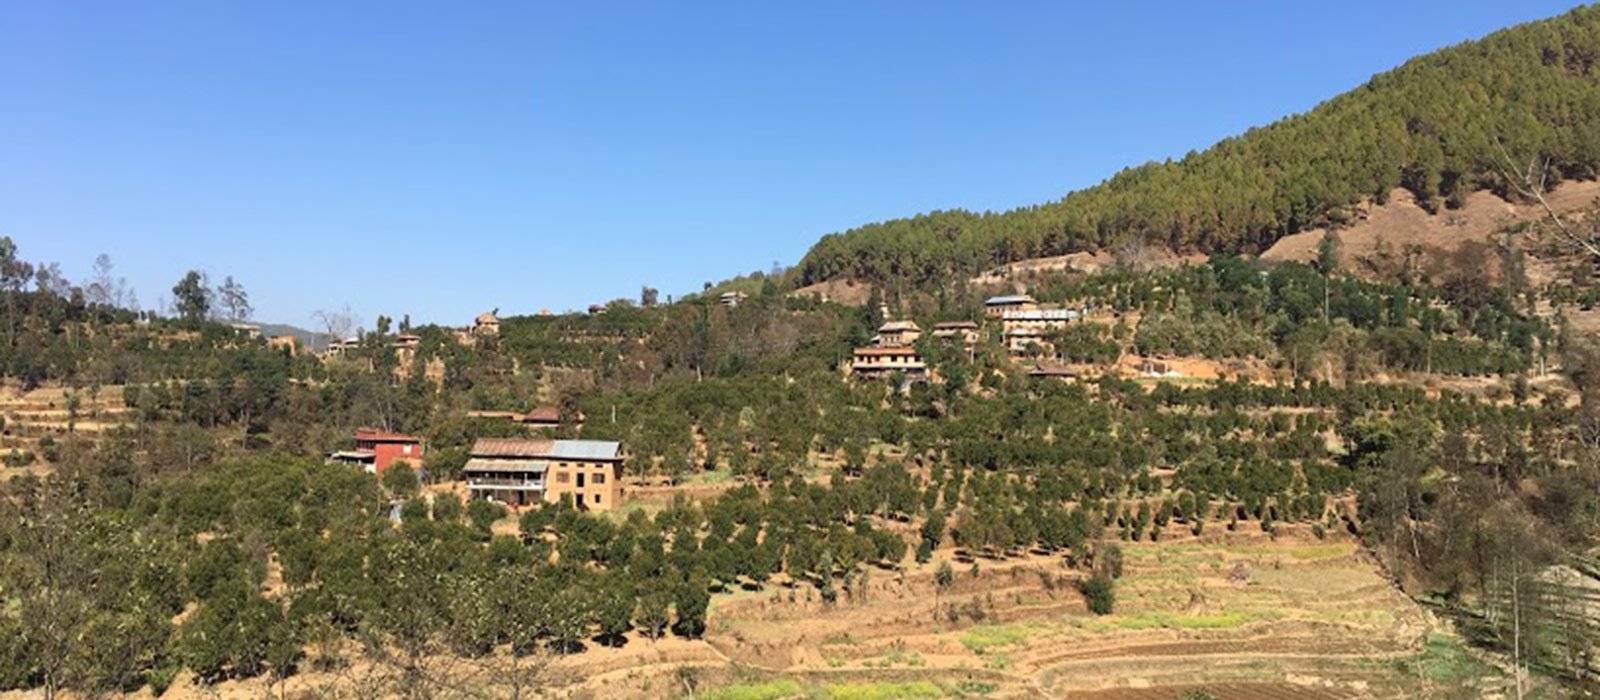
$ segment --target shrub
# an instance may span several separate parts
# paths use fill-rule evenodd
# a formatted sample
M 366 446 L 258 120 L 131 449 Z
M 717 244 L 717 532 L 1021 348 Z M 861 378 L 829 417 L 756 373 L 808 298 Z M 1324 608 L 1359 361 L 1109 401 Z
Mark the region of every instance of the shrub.
M 448 493 L 442 493 L 435 496 L 432 503 L 432 516 L 435 521 L 442 522 L 456 522 L 461 518 L 463 507 L 460 500 L 456 495 Z
M 1120 578 L 1123 573 L 1123 552 L 1121 546 L 1114 544 L 1110 544 L 1096 550 L 1098 574 L 1114 579 Z
M 503 506 L 490 500 L 473 500 L 467 507 L 468 518 L 476 529 L 485 534 L 489 533 L 493 524 L 506 516 L 508 510 Z
M 381 479 L 382 484 L 394 498 L 405 498 L 417 493 L 419 486 L 417 476 L 411 466 L 403 462 L 394 462 L 384 472 Z
M 1114 606 L 1114 585 L 1111 578 L 1102 573 L 1097 574 L 1081 582 L 1079 586 L 1081 592 L 1084 596 L 1090 611 L 1097 615 L 1106 615 L 1112 613 Z

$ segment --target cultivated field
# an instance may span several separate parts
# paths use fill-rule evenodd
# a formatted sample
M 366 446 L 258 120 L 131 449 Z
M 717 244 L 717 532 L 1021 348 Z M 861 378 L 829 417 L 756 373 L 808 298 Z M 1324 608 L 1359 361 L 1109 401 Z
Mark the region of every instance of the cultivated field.
M 907 695 L 1132 699 L 1177 697 L 1200 688 L 1222 698 L 1351 698 L 1480 697 L 1501 691 L 1501 673 L 1474 660 L 1444 627 L 1393 587 L 1355 543 L 1343 537 L 1319 540 L 1296 528 L 1284 528 L 1276 542 L 1262 533 L 1221 533 L 1166 542 L 1129 544 L 1114 615 L 1091 616 L 1073 585 L 1080 575 L 1055 557 L 1039 556 L 957 565 L 954 583 L 939 591 L 931 564 L 900 575 L 885 572 L 872 578 L 866 595 L 830 608 L 803 595 L 792 604 L 785 592 L 753 594 L 717 603 L 708 643 L 739 664 L 790 679 L 801 689 L 849 697 L 857 691 L 834 686 L 858 686 L 868 696 Z M 783 697 L 758 678 L 720 691 L 730 697 Z M 920 685 L 871 691 L 869 686 L 910 682 Z
M 1453 631 L 1395 589 L 1358 545 L 1341 534 L 1318 539 L 1299 526 L 1281 526 L 1276 540 L 1258 531 L 1229 532 L 1219 526 L 1214 534 L 1124 545 L 1126 572 L 1118 584 L 1115 614 L 1090 615 L 1074 584 L 1082 574 L 1061 557 L 1036 553 L 1005 559 L 968 559 L 955 550 L 940 550 L 931 563 L 898 571 L 872 570 L 865 583 L 825 605 L 810 585 L 738 591 L 713 598 L 710 627 L 702 641 L 669 637 L 654 641 L 633 635 L 616 648 L 589 641 L 581 653 L 543 659 L 529 676 L 541 697 L 580 698 L 665 697 L 747 700 L 790 698 L 1063 698 L 1093 700 L 1170 700 L 1198 690 L 1220 699 L 1455 698 L 1513 697 L 1508 674 L 1467 649 Z M 359 689 L 382 672 L 352 667 L 336 673 L 301 672 L 271 694 L 305 698 L 361 696 Z M 510 665 L 503 656 L 490 661 L 432 660 L 429 668 L 458 686 L 477 686 L 489 697 L 505 696 Z M 263 679 L 205 687 L 181 676 L 165 698 L 260 698 L 269 692 Z M 953 562 L 954 579 L 946 588 L 936 585 L 937 564 Z

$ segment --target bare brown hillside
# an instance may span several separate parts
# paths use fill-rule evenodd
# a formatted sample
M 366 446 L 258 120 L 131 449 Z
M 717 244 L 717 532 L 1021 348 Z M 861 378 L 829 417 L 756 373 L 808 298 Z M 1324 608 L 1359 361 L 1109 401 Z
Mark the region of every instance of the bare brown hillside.
M 828 301 L 850 306 L 861 306 L 866 304 L 871 294 L 872 284 L 848 278 L 843 278 L 818 283 L 799 288 L 791 292 L 791 296 L 809 296 L 821 301 Z
M 1470 195 L 1462 208 L 1432 213 L 1420 206 L 1408 190 L 1395 189 L 1385 204 L 1366 204 L 1358 207 L 1352 224 L 1336 230 L 1340 240 L 1341 265 L 1359 274 L 1383 274 L 1404 265 L 1408 257 L 1418 269 L 1439 274 L 1480 274 L 1492 280 L 1501 273 L 1494 253 L 1502 243 L 1502 232 L 1510 225 L 1541 219 L 1546 214 L 1538 205 L 1511 203 L 1485 190 Z M 1312 261 L 1327 229 L 1315 229 L 1283 237 L 1260 256 L 1265 260 Z M 1600 182 L 1567 182 L 1548 196 L 1552 207 L 1562 215 L 1590 208 L 1600 196 Z M 1527 267 L 1530 279 L 1536 286 L 1550 280 L 1558 269 L 1548 261 L 1532 259 Z

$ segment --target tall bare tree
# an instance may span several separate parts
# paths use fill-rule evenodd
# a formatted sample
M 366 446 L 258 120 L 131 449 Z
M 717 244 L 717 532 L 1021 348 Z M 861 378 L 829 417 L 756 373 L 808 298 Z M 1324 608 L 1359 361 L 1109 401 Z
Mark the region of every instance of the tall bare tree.
M 348 304 L 338 310 L 317 310 L 312 316 L 331 341 L 342 340 L 349 337 L 356 329 L 355 317 Z
M 134 308 L 138 303 L 132 299 L 132 293 L 128 286 L 125 278 L 114 276 L 114 265 L 109 255 L 102 253 L 94 259 L 92 277 L 84 284 L 85 296 L 90 303 L 121 308 Z
M 221 304 L 227 315 L 228 320 L 235 322 L 243 322 L 249 320 L 253 314 L 253 308 L 249 300 L 248 293 L 242 284 L 237 281 L 229 274 L 224 279 L 223 284 L 218 287 L 217 295 Z
M 1586 252 L 1589 256 L 1600 257 L 1600 229 L 1592 225 L 1580 227 L 1562 217 L 1554 208 L 1547 197 L 1549 186 L 1550 158 L 1537 155 L 1530 156 L 1525 166 L 1520 164 L 1520 160 L 1512 156 L 1502 141 L 1497 141 L 1498 152 L 1501 160 L 1500 174 L 1511 190 L 1523 198 L 1537 202 L 1544 211 L 1553 226 L 1553 231 L 1559 239 Z

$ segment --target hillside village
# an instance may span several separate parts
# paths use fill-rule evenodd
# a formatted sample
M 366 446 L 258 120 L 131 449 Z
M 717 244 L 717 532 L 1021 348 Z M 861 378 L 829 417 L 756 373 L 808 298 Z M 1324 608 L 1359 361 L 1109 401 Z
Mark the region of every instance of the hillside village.
M 1049 204 L 1000 213 L 938 212 L 827 235 L 792 269 L 776 265 L 662 301 L 655 287 L 569 313 L 491 311 L 424 324 L 393 308 L 369 322 L 319 311 L 317 333 L 262 322 L 241 282 L 188 269 L 161 310 L 140 310 L 104 255 L 81 283 L 0 235 L 0 700 L 46 697 L 276 698 L 673 698 L 698 699 L 1055 698 L 1099 700 L 1581 698 L 1600 692 L 1600 309 L 1600 133 L 1570 115 L 1600 114 L 1600 8 L 1584 9 L 1419 58 L 1343 97 L 1175 162 L 1151 163 Z M 1472 120 L 1509 110 L 1550 154 L 1520 174 L 1463 154 L 1493 142 Z M 533 299 L 479 299 L 472 308 L 537 308 Z

